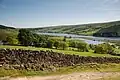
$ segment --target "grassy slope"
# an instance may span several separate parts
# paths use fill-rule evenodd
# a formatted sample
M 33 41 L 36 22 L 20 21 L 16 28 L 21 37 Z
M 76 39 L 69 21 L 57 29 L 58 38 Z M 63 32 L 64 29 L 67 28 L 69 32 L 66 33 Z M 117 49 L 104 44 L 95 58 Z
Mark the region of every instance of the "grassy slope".
M 120 32 L 120 26 L 116 26 L 119 25 L 120 25 L 120 21 L 115 21 L 113 22 L 99 23 L 90 24 L 76 25 L 68 25 L 54 26 L 42 28 L 28 28 L 32 31 L 39 32 L 45 32 L 60 33 L 69 33 L 74 34 L 89 35 L 93 35 L 94 33 L 101 32 L 107 32 L 108 31 L 113 32 L 111 31 L 116 32 L 116 30 L 119 34 Z M 11 27 L 7 27 L 7 26 L 0 25 L 0 31 L 3 30 L 6 32 L 11 33 L 16 33 L 17 32 L 15 28 Z M 112 28 L 110 27 L 113 26 Z
M 30 70 L 32 71 L 22 70 L 15 70 L 17 69 L 11 70 L 6 70 L 2 68 L 0 68 L 0 77 L 9 76 L 13 77 L 20 76 L 33 76 L 37 75 L 42 76 L 51 75 L 66 74 L 76 72 L 99 72 L 97 71 L 102 72 L 120 72 L 120 66 L 119 68 L 120 64 L 115 64 L 111 63 L 113 64 L 84 64 L 72 66 L 67 67 L 63 67 L 59 68 L 56 70 L 51 72 L 45 71 L 34 71 Z
M 0 45 L 0 48 L 5 48 L 16 49 L 20 49 L 33 50 L 42 50 L 46 51 L 47 50 L 51 50 L 55 52 L 58 52 L 68 54 L 73 54 L 83 56 L 88 56 L 101 57 L 105 57 L 103 56 L 108 57 L 120 57 L 118 56 L 114 56 L 107 54 L 101 54 L 93 53 L 93 51 L 91 49 L 90 52 L 80 52 L 69 50 L 59 50 L 46 48 L 39 48 L 31 47 L 17 46 L 12 46 L 4 45 Z
M 0 25 L 0 29 L 16 29 L 14 27 L 10 27 L 2 25 Z
M 55 71 L 50 72 L 46 71 L 35 71 L 19 70 L 15 70 L 17 69 L 11 70 L 6 70 L 2 68 L 0 68 L 0 77 L 7 76 L 15 77 L 18 76 L 31 76 L 38 75 L 43 76 L 50 75 L 65 74 L 71 73 L 74 72 L 80 72 L 91 71 L 89 72 L 94 71 L 92 72 L 97 71 L 102 71 L 100 72 L 111 71 L 120 72 L 120 64 L 85 64 L 81 65 L 78 65 L 66 67 L 63 67 L 59 68 Z M 1 45 L 0 48 L 5 48 L 16 49 L 14 48 L 19 49 L 34 50 L 52 50 L 58 52 L 69 54 L 76 54 L 84 56 L 103 56 L 112 57 L 114 56 L 103 54 L 96 54 L 91 51 L 92 52 L 78 52 L 66 50 L 58 50 L 54 49 L 42 48 L 29 47 L 17 46 L 10 46 L 6 45 L 5 47 L 5 45 Z
M 16 29 L 0 29 L 0 34 L 7 33 L 5 34 L 17 35 L 18 34 L 18 30 Z
M 8 27 L 6 26 L 0 25 L 0 38 L 1 40 L 5 40 L 8 35 L 13 36 L 17 36 L 18 32 L 18 30 L 12 27 Z
M 59 33 L 67 33 L 76 34 L 91 35 L 94 33 L 95 33 L 102 29 L 112 26 L 116 25 L 120 25 L 120 21 L 113 21 L 115 22 L 101 23 L 90 24 L 78 25 L 70 25 L 66 26 L 68 25 L 64 26 L 56 26 L 41 28 L 35 28 L 31 29 L 32 31 L 43 32 L 51 32 L 56 33 L 54 32 Z
M 104 28 L 98 31 L 97 33 L 106 33 L 115 32 L 119 35 L 117 36 L 120 36 L 120 25 L 113 25 L 115 26 L 111 26 L 107 28 Z

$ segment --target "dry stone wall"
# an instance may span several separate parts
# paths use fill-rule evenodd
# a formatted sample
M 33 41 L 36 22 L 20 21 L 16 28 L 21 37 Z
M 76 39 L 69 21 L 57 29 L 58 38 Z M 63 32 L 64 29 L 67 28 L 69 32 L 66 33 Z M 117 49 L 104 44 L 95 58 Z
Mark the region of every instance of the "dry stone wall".
M 34 70 L 45 70 L 45 69 L 49 70 L 49 69 L 51 70 L 55 68 L 55 67 L 59 67 L 70 66 L 79 64 L 92 63 L 101 63 L 99 64 L 106 63 L 120 63 L 120 58 L 110 57 L 112 58 L 104 57 L 85 57 L 77 55 L 72 55 L 60 53 L 55 52 L 51 51 L 37 51 L 25 50 L 17 49 L 19 50 L 14 49 L 10 50 L 11 49 L 0 49 L 0 63 L 1 67 L 2 67 L 6 69 L 25 69 L 29 70 L 33 69 Z

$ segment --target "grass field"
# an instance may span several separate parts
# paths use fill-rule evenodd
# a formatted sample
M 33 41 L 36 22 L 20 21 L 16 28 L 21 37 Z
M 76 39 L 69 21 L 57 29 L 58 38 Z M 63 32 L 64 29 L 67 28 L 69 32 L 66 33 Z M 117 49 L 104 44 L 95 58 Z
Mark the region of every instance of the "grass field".
M 1 67 L 0 70 L 0 77 L 11 76 L 11 77 L 24 76 L 33 76 L 37 75 L 42 76 L 51 75 L 66 74 L 76 72 L 92 72 L 90 71 L 95 72 L 101 71 L 99 72 L 104 72 L 108 71 L 112 72 L 116 71 L 114 72 L 120 72 L 120 64 L 116 64 L 110 63 L 112 64 L 84 64 L 72 66 L 66 67 L 57 68 L 55 71 L 37 71 L 29 70 L 31 71 L 25 70 L 15 70 L 17 69 L 10 70 L 6 70 Z M 103 56 L 110 57 L 115 57 L 107 54 L 97 54 L 93 53 L 92 49 L 90 52 L 80 52 L 69 50 L 60 50 L 45 48 L 38 48 L 32 47 L 16 46 L 0 45 L 1 50 L 2 48 L 17 49 L 33 50 L 38 50 L 36 51 L 42 50 L 46 51 L 47 50 L 51 50 L 57 52 L 68 54 L 75 54 L 83 56 L 95 56 L 99 57 L 97 56 L 101 57 Z M 116 80 L 117 80 L 117 79 L 115 76 Z M 107 80 L 107 78 L 105 79 Z
M 38 71 L 28 70 L 30 71 L 26 70 L 17 70 L 15 69 L 11 70 L 7 70 L 0 68 L 0 77 L 10 76 L 10 77 L 25 76 L 33 76 L 37 75 L 41 76 L 56 75 L 63 74 L 67 74 L 75 72 L 120 72 L 120 64 L 115 64 L 111 63 L 113 64 L 84 64 L 72 66 L 67 67 L 63 67 L 59 68 L 54 71 Z
M 52 51 L 66 54 L 71 54 L 83 56 L 87 56 L 100 57 L 120 57 L 118 56 L 114 56 L 107 54 L 101 54 L 93 53 L 93 51 L 91 50 L 88 52 L 81 52 L 69 50 L 59 50 L 55 49 L 43 48 L 30 47 L 20 46 L 12 46 L 4 45 L 0 45 L 0 48 L 4 48 L 15 49 L 19 49 L 32 50 L 37 50 L 37 51 L 41 50 L 45 51 L 48 50 L 52 50 Z

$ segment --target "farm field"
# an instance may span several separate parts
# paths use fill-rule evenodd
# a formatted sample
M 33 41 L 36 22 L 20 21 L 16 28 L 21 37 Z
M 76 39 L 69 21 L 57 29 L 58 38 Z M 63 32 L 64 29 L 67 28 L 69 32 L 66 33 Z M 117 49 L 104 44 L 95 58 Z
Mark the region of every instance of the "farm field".
M 62 53 L 74 55 L 73 54 L 75 55 L 86 56 L 101 57 L 120 57 L 118 56 L 113 56 L 109 54 L 99 54 L 95 53 L 91 50 L 88 52 L 80 52 L 69 50 L 60 50 L 56 49 L 44 48 L 28 47 L 22 46 L 14 46 L 4 45 L 0 45 L 1 50 L 2 48 L 15 49 L 19 49 L 32 50 L 38 50 L 36 51 L 43 50 L 44 51 L 49 50 L 53 50 L 51 51 Z M 120 51 L 120 50 L 116 50 L 119 51 Z

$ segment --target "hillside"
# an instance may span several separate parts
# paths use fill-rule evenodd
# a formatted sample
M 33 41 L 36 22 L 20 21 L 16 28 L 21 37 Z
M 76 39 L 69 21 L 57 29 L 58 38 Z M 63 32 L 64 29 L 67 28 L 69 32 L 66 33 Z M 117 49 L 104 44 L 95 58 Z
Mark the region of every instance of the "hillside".
M 4 26 L 5 25 L 0 25 L 0 40 L 7 40 L 5 39 L 9 36 L 17 36 L 18 30 L 16 28 L 12 27 Z
M 10 27 L 2 25 L 0 25 L 0 29 L 16 29 L 14 27 Z
M 118 31 L 119 34 L 120 30 L 117 29 L 119 29 L 120 29 L 120 27 L 117 25 L 120 25 L 120 21 L 115 21 L 113 22 L 99 23 L 88 24 L 78 25 L 68 25 L 58 26 L 54 26 L 42 28 L 30 28 L 30 30 L 38 32 L 42 32 L 53 33 L 67 33 L 71 34 L 86 35 L 93 35 L 95 33 L 100 33 L 105 31 L 109 31 L 109 28 L 111 32 L 117 31 L 115 30 L 116 28 Z M 111 26 L 115 28 L 114 30 L 112 27 L 111 29 Z
M 120 25 L 115 25 L 113 26 L 109 26 L 111 27 L 104 28 L 100 30 L 94 34 L 92 35 L 96 36 L 109 37 L 120 37 Z
M 105 37 L 119 37 L 120 35 L 120 21 L 114 21 L 114 22 L 98 23 L 87 24 L 77 25 L 65 25 L 57 26 L 53 26 L 38 28 L 26 28 L 34 32 L 53 33 L 66 33 L 71 34 L 86 35 L 100 36 Z M 0 34 L 4 33 L 4 32 L 9 34 L 10 33 L 16 34 L 18 30 L 13 27 L 3 26 L 5 25 L 0 25 Z

